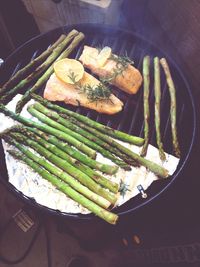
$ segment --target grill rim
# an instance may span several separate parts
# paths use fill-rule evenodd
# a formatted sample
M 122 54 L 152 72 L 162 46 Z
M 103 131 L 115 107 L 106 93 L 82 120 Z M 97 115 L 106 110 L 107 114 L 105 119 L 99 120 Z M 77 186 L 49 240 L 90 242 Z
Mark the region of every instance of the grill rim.
M 172 177 L 167 179 L 167 184 L 157 193 L 138 205 L 125 211 L 119 212 L 115 212 L 120 216 L 127 215 L 147 205 L 156 199 L 165 192 L 166 193 L 171 185 L 176 181 L 181 178 L 181 174 L 187 166 L 191 157 L 194 146 L 195 141 L 197 138 L 197 112 L 196 105 L 193 94 L 190 88 L 186 75 L 183 70 L 179 65 L 184 66 L 181 61 L 181 58 L 178 58 L 178 63 L 173 60 L 170 55 L 150 41 L 145 39 L 145 37 L 139 34 L 123 28 L 109 25 L 104 25 L 93 23 L 85 23 L 81 24 L 75 24 L 62 26 L 36 36 L 27 41 L 10 54 L 5 60 L 0 69 L 5 67 L 11 60 L 12 63 L 13 59 L 12 58 L 22 50 L 23 51 L 27 47 L 34 41 L 36 41 L 47 36 L 57 36 L 60 34 L 65 33 L 75 28 L 80 31 L 83 31 L 89 27 L 91 32 L 93 28 L 94 29 L 99 29 L 104 31 L 119 32 L 133 36 L 133 37 L 141 40 L 157 50 L 170 61 L 176 69 L 184 83 L 188 93 L 190 97 L 190 102 L 192 110 L 193 122 L 192 140 L 191 141 L 186 155 L 183 161 L 181 160 L 175 172 Z M 7 188 L 10 191 L 27 203 L 35 208 L 39 208 L 42 212 L 46 212 L 56 216 L 67 217 L 74 219 L 86 220 L 97 219 L 93 214 L 73 214 L 50 208 L 42 205 L 36 202 L 34 198 L 28 197 L 7 181 L 3 179 L 1 174 L 0 176 L 0 182 L 4 184 Z M 179 167 L 180 163 L 182 165 Z

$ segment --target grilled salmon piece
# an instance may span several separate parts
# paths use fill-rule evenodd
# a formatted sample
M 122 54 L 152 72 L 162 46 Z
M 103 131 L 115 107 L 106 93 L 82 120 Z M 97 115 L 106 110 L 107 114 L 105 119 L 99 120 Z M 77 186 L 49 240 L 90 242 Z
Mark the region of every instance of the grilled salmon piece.
M 79 59 L 83 64 L 85 66 L 100 77 L 101 78 L 111 77 L 117 67 L 117 63 L 116 60 L 113 60 L 108 58 L 103 65 L 99 64 L 98 57 L 99 59 L 99 53 L 98 49 L 92 47 L 86 46 L 84 46 L 84 49 Z M 129 64 L 128 63 L 127 69 L 126 67 L 122 73 L 122 74 L 117 75 L 110 83 L 116 86 L 120 89 L 130 94 L 136 94 L 140 87 L 142 83 L 142 76 L 138 69 Z M 113 56 L 117 57 L 119 56 L 115 55 Z
M 56 77 L 55 73 L 53 74 L 52 74 L 46 85 L 44 92 L 44 98 L 45 98 L 51 101 L 63 101 L 67 104 L 71 104 L 75 106 L 82 106 L 95 110 L 100 113 L 111 114 L 109 115 L 114 114 L 122 110 L 123 104 L 117 97 L 112 94 L 110 96 L 108 100 L 104 100 L 92 101 L 88 99 L 86 94 L 78 90 L 75 85 L 69 84 L 62 81 Z M 100 81 L 85 71 L 83 77 L 80 81 L 80 86 L 89 85 L 93 87 L 100 85 Z

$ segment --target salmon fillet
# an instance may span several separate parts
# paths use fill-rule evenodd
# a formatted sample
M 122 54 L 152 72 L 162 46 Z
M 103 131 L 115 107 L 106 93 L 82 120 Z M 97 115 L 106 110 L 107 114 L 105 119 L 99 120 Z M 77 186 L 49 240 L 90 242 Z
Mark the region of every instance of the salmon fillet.
M 111 59 L 106 60 L 105 64 L 102 66 L 98 66 L 98 60 L 97 60 L 99 52 L 98 49 L 92 47 L 86 46 L 84 46 L 84 49 L 79 59 L 83 64 L 85 66 L 100 77 L 101 78 L 109 77 L 113 74 L 113 70 L 117 67 L 117 62 Z M 111 83 L 116 86 L 120 89 L 130 94 L 136 94 L 139 89 L 142 83 L 142 76 L 138 69 L 129 64 L 128 63 L 128 67 L 124 70 L 122 74 L 117 76 Z
M 112 94 L 110 95 L 109 100 L 100 100 L 93 102 L 90 101 L 92 100 L 88 100 L 87 96 L 85 93 L 81 93 L 75 86 L 75 85 L 65 83 L 56 77 L 55 73 L 53 74 L 52 74 L 46 85 L 43 97 L 51 101 L 63 101 L 68 104 L 71 104 L 75 106 L 82 106 L 95 110 L 100 113 L 110 114 L 114 114 L 122 110 L 123 104 L 119 99 Z M 86 72 L 84 72 L 84 75 L 80 82 L 80 86 L 86 85 L 97 86 L 101 82 L 94 77 Z

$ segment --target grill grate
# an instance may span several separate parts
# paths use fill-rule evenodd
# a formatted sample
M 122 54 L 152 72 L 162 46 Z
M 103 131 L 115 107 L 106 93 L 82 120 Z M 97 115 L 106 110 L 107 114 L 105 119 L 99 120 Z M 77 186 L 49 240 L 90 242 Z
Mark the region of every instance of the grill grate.
M 142 37 L 117 29 L 96 25 L 82 25 L 60 28 L 38 37 L 32 40 L 24 45 L 8 58 L 4 65 L 0 70 L 0 75 L 2 84 L 6 80 L 20 68 L 24 66 L 30 60 L 34 58 L 51 44 L 63 32 L 67 32 L 73 28 L 85 32 L 86 38 L 84 42 L 70 57 L 75 58 L 79 58 L 84 44 L 95 46 L 111 46 L 114 52 L 119 55 L 123 55 L 126 51 L 128 55 L 135 63 L 135 66 L 141 71 L 143 57 L 147 54 L 151 56 L 151 81 L 153 81 L 153 64 L 152 60 L 154 56 L 165 56 L 169 63 L 175 83 L 177 91 L 177 114 L 178 130 L 182 154 L 182 159 L 174 176 L 167 180 L 156 184 L 148 189 L 148 193 L 149 199 L 145 200 L 138 196 L 116 210 L 121 214 L 135 209 L 147 203 L 168 186 L 177 176 L 181 172 L 193 145 L 196 121 L 193 100 L 189 87 L 178 67 L 160 49 L 146 41 Z M 87 116 L 92 119 L 109 126 L 134 135 L 143 136 L 143 129 L 144 125 L 143 118 L 143 93 L 141 88 L 137 95 L 129 95 L 112 86 L 113 93 L 124 102 L 124 107 L 123 111 L 112 116 L 99 114 L 94 111 L 88 110 L 82 107 L 74 107 L 67 105 L 67 108 Z M 162 87 L 161 110 L 161 132 L 163 139 L 165 151 L 172 154 L 172 146 L 170 122 L 169 109 L 170 103 L 169 95 L 164 75 L 161 69 L 161 83 Z M 150 91 L 150 110 L 151 114 L 150 119 L 150 143 L 156 146 L 155 130 L 154 125 L 154 101 L 153 82 L 151 82 Z M 2 148 L 1 149 L 1 162 L 4 166 L 2 176 L 0 180 L 7 181 L 6 171 Z M 29 199 L 6 182 L 9 188 L 24 199 Z M 71 215 L 72 217 L 81 218 L 90 218 L 91 215 Z M 54 213 L 60 214 L 65 216 L 67 214 L 42 207 Z M 38 207 L 41 207 L 32 200 L 27 200 Z M 43 87 L 40 92 L 42 95 Z

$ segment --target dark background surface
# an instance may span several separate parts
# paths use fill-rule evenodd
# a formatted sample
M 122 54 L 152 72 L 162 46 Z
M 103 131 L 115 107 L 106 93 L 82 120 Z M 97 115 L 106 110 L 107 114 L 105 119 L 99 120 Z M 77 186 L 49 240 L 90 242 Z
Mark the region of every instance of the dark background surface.
M 199 72 L 200 62 L 199 56 L 200 24 L 199 14 L 200 8 L 200 1 L 174 0 L 169 1 L 159 0 L 148 1 L 148 0 L 136 1 L 124 1 L 122 8 L 122 12 L 120 24 L 123 27 L 139 33 L 160 47 L 178 63 L 190 84 L 196 102 L 197 114 L 197 123 L 199 128 L 199 104 L 200 96 L 199 80 L 200 70 Z M 190 222 L 194 221 L 194 223 L 199 216 L 198 211 L 198 205 L 200 196 L 198 192 L 199 188 L 199 174 L 198 169 L 200 145 L 199 132 L 198 128 L 196 141 L 192 157 L 186 170 L 185 173 L 169 191 L 162 196 L 162 198 L 166 204 L 166 207 L 162 209 L 163 214 L 162 218 L 166 221 L 168 215 L 164 215 L 170 210 L 174 210 L 174 214 L 173 219 L 177 218 L 179 222 L 185 223 L 185 219 L 181 221 L 181 214 L 186 216 Z M 159 205 L 161 199 L 152 205 Z M 192 220 L 193 215 L 196 219 Z
M 199 84 L 200 66 L 200 50 L 199 46 L 200 40 L 200 1 L 196 0 L 124 0 L 121 7 L 121 12 L 119 22 L 119 26 L 138 33 L 153 42 L 173 58 L 181 68 L 188 80 L 196 102 L 197 110 L 197 123 L 199 127 L 199 119 L 200 111 L 199 107 L 200 99 L 200 88 Z M 200 147 L 199 128 L 198 128 L 194 150 L 183 175 L 177 179 L 176 183 L 151 204 L 141 209 L 131 216 L 122 218 L 121 222 L 118 227 L 114 235 L 110 240 L 120 240 L 123 236 L 128 240 L 128 244 L 132 244 L 131 239 L 134 233 L 139 234 L 143 241 L 140 249 L 167 246 L 182 245 L 196 242 L 200 242 L 199 230 L 200 220 L 199 208 L 200 198 L 200 178 L 199 171 Z M 0 12 L 1 18 L 6 26 L 8 35 L 1 27 L 0 32 L 2 42 L 0 48 L 0 57 L 4 58 L 15 48 L 27 40 L 39 33 L 37 26 L 34 21 L 33 17 L 26 13 L 24 6 L 18 0 L 8 1 L 0 1 Z M 135 245 L 128 245 L 127 249 L 123 250 L 120 246 L 116 248 L 119 257 L 112 266 L 120 265 L 124 267 L 127 261 L 127 266 L 133 266 L 134 260 L 128 260 L 132 258 L 132 249 Z M 188 263 L 180 266 L 199 266 L 199 263 Z M 108 226 L 107 233 L 113 232 Z M 178 263 L 168 265 L 171 266 L 179 266 Z M 12 1 L 13 9 L 8 8 Z M 64 232 L 63 225 L 59 228 Z M 159 266 L 169 266 L 159 264 Z

